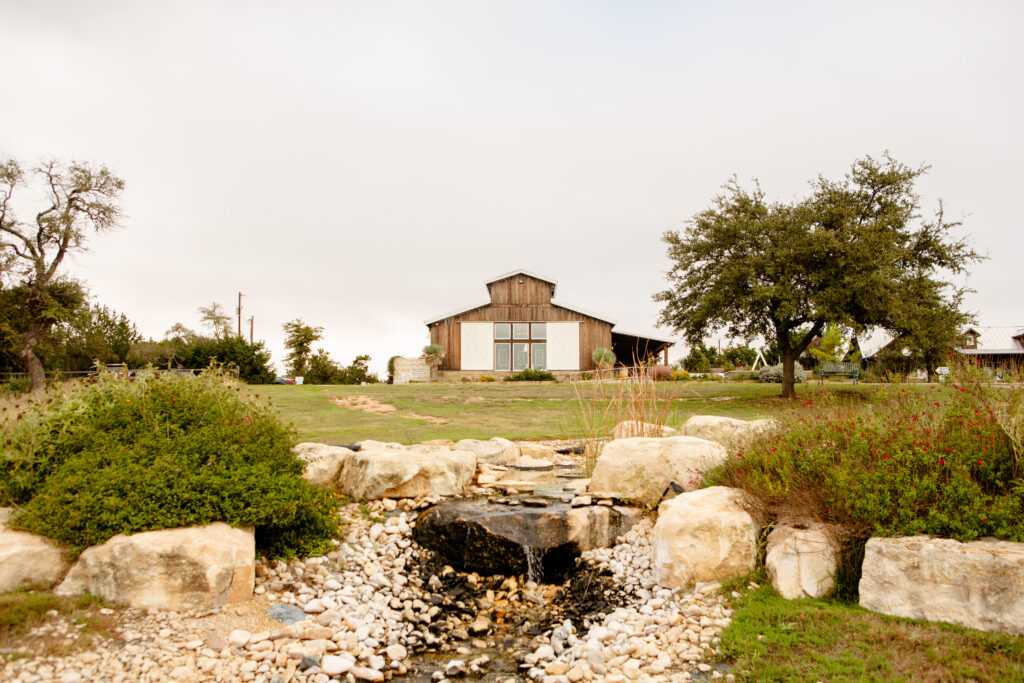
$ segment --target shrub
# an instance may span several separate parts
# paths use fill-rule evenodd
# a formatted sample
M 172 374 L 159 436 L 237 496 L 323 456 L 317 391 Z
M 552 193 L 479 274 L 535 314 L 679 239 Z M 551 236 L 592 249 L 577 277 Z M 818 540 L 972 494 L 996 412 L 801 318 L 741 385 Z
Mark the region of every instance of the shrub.
M 781 383 L 783 376 L 783 368 L 782 363 L 766 367 L 760 371 L 759 378 L 761 382 L 772 383 Z M 803 368 L 799 363 L 795 363 L 794 367 L 795 383 L 804 383 L 806 380 L 806 373 Z
M 240 379 L 251 384 L 264 384 L 273 383 L 275 375 L 270 366 L 271 355 L 262 342 L 251 344 L 241 337 L 233 336 L 226 336 L 215 340 L 204 339 L 185 346 L 181 351 L 179 361 L 185 368 L 206 368 L 214 361 L 228 367 L 237 367 Z
M 708 476 L 706 483 L 744 488 L 751 496 L 752 505 L 766 517 L 824 521 L 844 526 L 854 538 L 930 534 L 965 541 L 987 536 L 1024 542 L 1024 486 L 1011 439 L 998 420 L 999 411 L 986 401 L 995 400 L 1005 403 L 1014 400 L 1014 391 L 993 392 L 986 398 L 972 391 L 972 384 L 883 387 L 871 405 L 852 406 L 820 392 L 782 420 L 782 429 L 756 437 L 738 449 L 726 463 Z
M 674 371 L 672 375 L 673 381 L 685 381 L 691 379 L 691 375 L 688 371 L 682 370 L 684 371 Z
M 368 371 L 368 363 L 372 358 L 368 355 L 358 355 L 349 366 L 343 367 L 329 357 L 329 353 L 320 348 L 309 360 L 304 378 L 304 384 L 332 384 L 353 385 L 365 382 L 371 384 L 380 382 L 379 378 Z
M 613 367 L 617 360 L 616 356 L 612 350 L 604 347 L 598 347 L 592 353 L 592 361 L 600 368 Z
M 672 381 L 674 373 L 671 367 L 663 365 L 655 365 L 650 368 L 650 377 L 655 381 Z
M 197 377 L 143 372 L 132 382 L 101 376 L 96 382 L 69 387 L 32 409 L 9 429 L 0 460 L 0 503 L 23 506 L 13 521 L 18 527 L 53 538 L 77 551 L 116 535 L 223 521 L 235 526 L 255 526 L 257 547 L 270 557 L 315 553 L 324 550 L 330 537 L 337 531 L 336 498 L 302 479 L 303 464 L 291 453 L 294 437 L 266 404 L 247 394 L 235 378 L 211 371 Z
M 479 377 L 479 381 L 482 382 L 495 382 L 496 378 L 492 376 L 484 375 L 483 375 Z
M 513 375 L 506 377 L 506 381 L 510 381 L 514 382 L 521 381 L 557 381 L 553 374 L 547 371 L 528 368 Z

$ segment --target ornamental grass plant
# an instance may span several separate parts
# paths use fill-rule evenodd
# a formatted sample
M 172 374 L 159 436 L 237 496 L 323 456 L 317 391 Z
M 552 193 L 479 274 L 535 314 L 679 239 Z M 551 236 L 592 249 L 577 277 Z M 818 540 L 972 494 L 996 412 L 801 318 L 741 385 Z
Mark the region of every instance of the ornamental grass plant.
M 19 415 L 4 424 L 0 449 L 0 505 L 15 505 L 14 526 L 58 540 L 75 552 L 122 534 L 224 521 L 234 526 L 254 527 L 257 549 L 272 557 L 321 552 L 338 529 L 336 495 L 317 488 L 302 478 L 303 465 L 291 452 L 295 437 L 268 405 L 231 376 L 212 369 L 196 377 L 153 372 L 141 372 L 134 381 L 102 375 L 93 381 L 65 385 L 40 402 L 18 406 Z
M 826 392 L 806 392 L 795 410 L 781 417 L 781 428 L 746 441 L 730 455 L 729 460 L 706 478 L 706 484 L 740 487 L 750 494 L 750 504 L 764 520 L 820 521 L 840 525 L 852 539 L 864 540 L 870 536 L 903 536 L 928 534 L 965 541 L 986 537 L 1024 542 L 1024 471 L 1020 466 L 1021 410 L 1024 406 L 1024 389 L 1020 383 L 993 383 L 981 368 L 969 364 L 957 369 L 948 383 L 885 385 L 871 402 L 858 406 L 842 405 Z

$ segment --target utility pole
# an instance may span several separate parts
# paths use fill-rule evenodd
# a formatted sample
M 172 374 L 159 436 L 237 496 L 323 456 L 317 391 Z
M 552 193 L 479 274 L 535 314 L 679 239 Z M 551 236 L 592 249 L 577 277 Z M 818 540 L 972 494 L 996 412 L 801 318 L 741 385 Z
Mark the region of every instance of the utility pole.
M 250 329 L 250 345 L 254 344 L 253 343 L 253 332 L 254 320 L 254 316 L 250 316 L 249 320 L 248 318 Z
M 236 310 L 237 314 L 238 337 L 242 337 L 241 318 L 242 305 L 242 301 L 243 293 L 239 292 L 238 295 L 238 305 Z

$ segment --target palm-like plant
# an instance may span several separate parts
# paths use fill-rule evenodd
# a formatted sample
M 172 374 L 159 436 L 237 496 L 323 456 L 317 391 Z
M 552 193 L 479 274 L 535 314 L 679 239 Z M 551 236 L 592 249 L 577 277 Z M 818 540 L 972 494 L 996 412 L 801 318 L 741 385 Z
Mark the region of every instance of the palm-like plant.
M 424 347 L 423 352 L 423 358 L 430 367 L 431 373 L 431 380 L 436 379 L 436 372 L 438 367 L 445 357 L 445 351 L 443 346 L 438 344 L 431 344 Z
M 599 371 L 608 369 L 614 365 L 617 359 L 615 354 L 610 349 L 603 347 L 599 347 L 594 350 L 592 354 L 592 361 L 596 364 Z

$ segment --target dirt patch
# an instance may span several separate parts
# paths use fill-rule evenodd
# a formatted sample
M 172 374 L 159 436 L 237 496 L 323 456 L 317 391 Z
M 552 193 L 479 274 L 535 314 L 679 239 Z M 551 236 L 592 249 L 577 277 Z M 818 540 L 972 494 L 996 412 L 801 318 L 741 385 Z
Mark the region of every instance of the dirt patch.
M 412 412 L 407 412 L 397 415 L 397 409 L 394 405 L 378 401 L 372 397 L 356 395 L 330 399 L 340 407 L 380 415 L 391 415 L 423 420 L 435 425 L 441 425 L 449 423 L 447 419 L 431 416 L 422 415 Z

